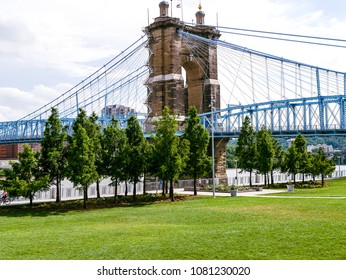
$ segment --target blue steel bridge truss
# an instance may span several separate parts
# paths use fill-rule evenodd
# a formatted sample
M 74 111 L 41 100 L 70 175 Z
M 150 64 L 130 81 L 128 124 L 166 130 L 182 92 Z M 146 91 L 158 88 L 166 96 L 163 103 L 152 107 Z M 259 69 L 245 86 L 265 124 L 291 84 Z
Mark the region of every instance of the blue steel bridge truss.
M 256 104 L 233 106 L 210 113 L 201 114 L 203 124 L 210 132 L 213 126 L 215 137 L 237 137 L 239 133 L 244 119 L 249 116 L 255 131 L 259 130 L 263 127 L 270 130 L 274 137 L 286 137 L 298 135 L 300 133 L 306 136 L 317 136 L 346 135 L 346 117 L 345 113 L 346 107 L 346 98 L 343 94 L 333 96 L 324 96 L 286 100 L 273 101 Z
M 274 137 L 289 137 L 294 136 L 300 133 L 306 136 L 317 136 L 346 135 L 346 98 L 345 95 L 325 96 L 274 101 L 255 104 L 232 106 L 211 112 L 200 114 L 201 119 L 203 126 L 211 132 L 214 126 L 214 137 L 231 138 L 238 137 L 243 121 L 247 115 L 250 117 L 251 123 L 256 131 L 260 130 L 263 126 L 271 131 Z M 42 140 L 46 120 L 35 120 L 29 121 L 21 120 L 16 121 L 0 123 L 0 131 L 2 136 L 1 143 L 28 142 L 36 142 Z M 72 125 L 75 119 L 73 118 L 63 118 L 60 120 L 70 134 L 72 131 Z M 144 114 L 139 119 L 146 137 L 150 137 L 152 131 L 146 131 L 145 118 Z M 104 128 L 111 120 L 110 116 L 104 116 L 98 120 Z M 126 128 L 127 121 L 127 116 L 122 116 L 117 118 L 121 127 Z
M 214 137 L 237 137 L 245 116 L 249 116 L 254 129 L 258 130 L 264 127 L 271 130 L 274 136 L 290 137 L 300 133 L 307 136 L 324 135 L 346 135 L 346 77 L 345 73 L 317 67 L 277 57 L 222 41 L 216 40 L 208 40 L 178 30 L 178 35 L 183 36 L 185 46 L 191 53 L 191 57 L 200 55 L 204 53 L 205 48 L 218 47 L 218 74 L 221 90 L 221 108 L 200 114 L 204 126 L 211 132 L 214 127 Z M 148 66 L 148 59 L 151 54 L 147 47 L 147 41 L 141 38 L 121 54 L 70 90 L 48 104 L 19 120 L 0 122 L 0 143 L 31 142 L 37 142 L 43 138 L 45 126 L 52 107 L 57 108 L 63 125 L 67 127 L 69 133 L 80 108 L 84 109 L 89 113 L 96 112 L 99 116 L 99 120 L 103 127 L 110 122 L 110 115 L 106 113 L 108 105 L 120 104 L 135 110 L 116 116 L 121 127 L 126 128 L 126 120 L 130 114 L 136 114 L 147 137 L 153 132 L 147 129 L 151 126 L 146 123 L 150 109 L 145 102 L 150 91 L 145 85 L 151 70 Z M 206 68 L 200 65 L 201 69 Z

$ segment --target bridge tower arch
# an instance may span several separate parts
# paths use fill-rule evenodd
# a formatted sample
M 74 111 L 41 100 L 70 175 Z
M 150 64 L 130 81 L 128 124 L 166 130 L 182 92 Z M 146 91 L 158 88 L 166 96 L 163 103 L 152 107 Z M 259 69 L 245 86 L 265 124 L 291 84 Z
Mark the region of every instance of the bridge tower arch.
M 183 36 L 176 31 L 181 30 L 202 37 L 209 39 L 221 37 L 220 32 L 214 27 L 204 25 L 204 18 L 205 14 L 200 5 L 196 15 L 196 25 L 187 25 L 178 18 L 168 16 L 169 6 L 168 0 L 159 2 L 160 16 L 155 18 L 154 22 L 145 28 L 145 32 L 148 38 L 148 48 L 150 53 L 148 65 L 150 70 L 149 78 L 146 84 L 148 89 L 147 105 L 149 109 L 148 124 L 150 125 L 155 118 L 161 115 L 164 107 L 168 106 L 172 112 L 174 111 L 181 117 L 178 119 L 184 119 L 190 107 L 195 106 L 199 113 L 209 112 L 213 109 L 220 109 L 220 85 L 218 80 L 217 61 L 217 49 L 216 45 L 210 45 L 202 50 L 198 50 L 194 51 L 185 44 Z M 224 139 L 217 139 L 215 142 L 215 173 L 217 177 L 222 177 L 226 175 L 225 162 L 225 147 L 228 141 Z M 182 75 L 185 69 L 186 76 Z

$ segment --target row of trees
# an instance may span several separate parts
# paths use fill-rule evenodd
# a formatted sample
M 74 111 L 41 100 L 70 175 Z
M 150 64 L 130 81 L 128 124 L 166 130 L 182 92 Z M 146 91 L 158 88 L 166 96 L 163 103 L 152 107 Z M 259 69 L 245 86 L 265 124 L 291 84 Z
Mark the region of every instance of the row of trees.
M 13 196 L 20 196 L 29 197 L 31 206 L 34 195 L 38 191 L 47 189 L 52 185 L 56 185 L 56 202 L 60 202 L 61 181 L 66 178 L 70 180 L 76 188 L 82 188 L 84 196 L 84 209 L 86 206 L 88 190 L 90 185 L 96 182 L 97 188 L 97 197 L 100 197 L 99 182 L 106 177 L 111 178 L 111 183 L 115 188 L 115 200 L 117 196 L 117 188 L 120 182 L 125 182 L 126 188 L 125 195 L 127 195 L 127 182 L 133 183 L 133 200 L 136 200 L 136 186 L 143 176 L 148 175 L 158 177 L 163 181 L 163 194 L 167 193 L 167 182 L 170 186 L 169 194 L 173 202 L 174 199 L 173 192 L 173 184 L 182 174 L 194 178 L 194 190 L 197 195 L 196 184 L 197 178 L 211 172 L 211 159 L 206 155 L 209 142 L 209 134 L 202 126 L 195 107 L 190 108 L 184 134 L 181 138 L 176 135 L 178 125 L 175 112 L 171 116 L 169 108 L 165 106 L 161 118 L 155 122 L 155 134 L 147 141 L 135 116 L 131 116 L 127 121 L 127 129 L 121 129 L 118 125 L 118 121 L 114 119 L 103 129 L 99 123 L 96 114 L 89 116 L 81 109 L 72 127 L 73 132 L 70 137 L 67 133 L 67 129 L 61 124 L 57 109 L 52 108 L 50 116 L 46 124 L 40 152 L 36 153 L 31 150 L 30 146 L 24 144 L 24 151 L 20 153 L 18 162 L 12 163 L 12 168 L 4 171 L 4 179 L 0 183 L 0 188 L 6 190 Z
M 325 176 L 331 173 L 335 170 L 335 164 L 332 159 L 328 159 L 321 148 L 314 153 L 307 152 L 306 148 L 307 144 L 306 139 L 300 133 L 291 143 L 290 147 L 284 151 L 278 141 L 271 136 L 271 132 L 264 128 L 256 133 L 251 125 L 250 118 L 246 117 L 243 123 L 238 139 L 237 145 L 235 149 L 235 154 L 237 158 L 239 168 L 244 170 L 250 172 L 250 185 L 252 185 L 251 177 L 251 173 L 255 171 L 266 176 L 265 184 L 269 183 L 269 173 L 271 176 L 271 183 L 274 184 L 273 175 L 274 170 L 278 170 L 282 172 L 286 172 L 292 175 L 294 183 L 296 179 L 296 175 L 300 173 L 304 174 L 311 174 L 315 181 L 315 177 L 321 175 L 322 177 L 322 185 L 324 185 L 324 180 Z

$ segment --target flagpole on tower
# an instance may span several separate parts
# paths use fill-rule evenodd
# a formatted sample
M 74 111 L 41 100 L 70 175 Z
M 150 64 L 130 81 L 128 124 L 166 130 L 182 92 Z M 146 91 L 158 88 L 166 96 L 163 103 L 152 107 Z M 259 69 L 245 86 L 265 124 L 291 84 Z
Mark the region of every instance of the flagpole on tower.
M 181 9 L 181 21 L 183 21 L 183 5 L 182 0 L 177 0 L 175 1 L 179 3 L 176 5 L 176 9 L 177 8 Z
M 181 0 L 181 19 L 183 22 L 183 1 Z
M 171 0 L 171 17 L 173 17 L 173 2 L 172 4 L 173 0 Z

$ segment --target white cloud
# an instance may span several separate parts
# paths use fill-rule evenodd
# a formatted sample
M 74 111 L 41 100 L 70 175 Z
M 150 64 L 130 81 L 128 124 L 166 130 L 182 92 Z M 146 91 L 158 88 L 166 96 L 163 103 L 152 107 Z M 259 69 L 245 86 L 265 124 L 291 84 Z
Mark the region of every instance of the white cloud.
M 0 121 L 19 118 L 50 101 L 62 92 L 56 85 L 77 83 L 96 70 L 142 35 L 142 27 L 147 25 L 147 8 L 149 8 L 149 22 L 159 15 L 158 0 L 134 0 L 130 1 L 98 0 L 58 0 L 32 0 L 28 1 L 12 0 L 2 0 L 0 15 L 0 102 L 1 110 Z M 219 25 L 270 31 L 329 37 L 343 37 L 346 26 L 346 18 L 335 5 L 340 1 L 256 0 L 232 1 L 218 0 L 206 1 L 201 3 L 206 14 L 206 24 L 216 25 L 218 12 Z M 221 39 L 254 49 L 299 61 L 341 71 L 346 69 L 346 58 L 344 49 L 338 49 L 229 35 L 224 34 Z M 194 19 L 199 1 L 191 1 L 183 0 L 184 21 L 190 22 Z M 181 18 L 181 9 L 173 8 L 173 16 Z
M 16 88 L 0 88 L 0 122 L 5 121 L 15 120 L 19 119 L 41 107 L 45 105 L 72 87 L 68 84 L 61 84 L 51 88 L 43 85 L 39 85 L 35 86 L 32 90 L 28 91 L 24 91 Z
M 0 41 L 3 42 L 11 42 L 15 43 L 22 44 L 32 43 L 34 40 L 34 35 L 29 31 L 27 27 L 23 22 L 16 20 L 10 20 L 6 21 L 0 21 Z

